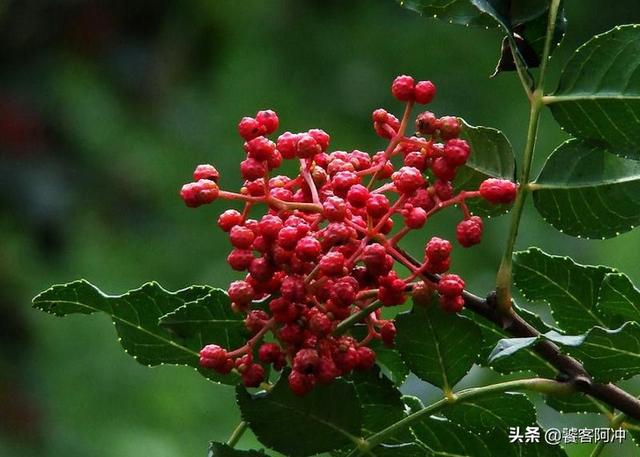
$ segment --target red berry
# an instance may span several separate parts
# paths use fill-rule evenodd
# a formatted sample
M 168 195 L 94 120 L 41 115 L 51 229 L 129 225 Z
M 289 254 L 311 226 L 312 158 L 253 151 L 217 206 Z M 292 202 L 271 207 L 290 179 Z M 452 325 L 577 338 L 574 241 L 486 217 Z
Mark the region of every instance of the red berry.
M 265 343 L 260 346 L 258 353 L 258 359 L 264 363 L 272 363 L 276 362 L 281 358 L 282 352 L 280 348 L 277 344 L 273 343 Z
M 349 171 L 340 171 L 334 175 L 331 181 L 332 186 L 335 194 L 341 197 L 346 197 L 347 193 L 351 187 L 356 185 L 360 183 L 360 177 L 356 173 Z
M 392 321 L 387 321 L 380 329 L 380 333 L 383 343 L 388 346 L 392 346 L 394 342 L 396 334 L 396 330 L 395 326 Z
M 362 347 L 357 348 L 357 362 L 355 368 L 358 370 L 368 370 L 373 368 L 376 359 L 376 355 L 374 351 L 369 348 L 365 346 L 360 346 Z
M 285 249 L 290 250 L 295 248 L 300 237 L 297 227 L 287 226 L 281 229 L 278 235 L 277 240 L 277 244 L 281 247 Z
M 350 276 L 344 276 L 336 281 L 330 289 L 329 294 L 333 302 L 337 305 L 343 307 L 347 307 L 354 303 L 359 289 L 358 281 L 354 278 Z
M 437 286 L 437 289 L 440 294 L 451 297 L 461 295 L 464 289 L 465 284 L 463 280 L 458 275 L 452 274 L 446 274 L 441 276 Z
M 274 111 L 270 110 L 264 110 L 258 112 L 255 118 L 256 122 L 262 126 L 266 134 L 270 134 L 277 130 L 279 125 L 279 120 L 277 115 Z
M 320 311 L 316 308 L 314 308 L 308 313 L 309 329 L 310 331 L 319 336 L 325 336 L 329 334 L 333 329 L 333 325 L 331 319 L 327 315 Z
M 441 261 L 428 261 L 426 265 L 426 270 L 431 273 L 435 274 L 439 274 L 448 271 L 450 267 L 451 259 L 447 258 Z
M 279 168 L 282 163 L 283 158 L 280 152 L 276 149 L 277 150 L 274 150 L 272 154 L 267 160 L 267 166 L 269 170 L 273 170 Z
M 336 276 L 342 274 L 343 272 L 345 262 L 345 258 L 343 254 L 337 251 L 333 251 L 328 253 L 322 257 L 319 263 L 319 268 L 321 273 L 328 276 Z
M 306 374 L 310 374 L 314 373 L 317 366 L 320 360 L 320 357 L 317 351 L 313 349 L 302 349 L 298 351 L 293 360 L 293 370 L 302 373 Z
M 264 196 L 264 178 L 260 178 L 253 181 L 244 181 L 244 187 L 249 195 L 254 196 Z
M 300 158 L 311 158 L 318 154 L 322 152 L 321 146 L 312 135 L 307 133 L 299 135 L 297 143 L 296 148 L 296 155 Z
M 249 158 L 240 162 L 240 173 L 242 174 L 242 178 L 248 181 L 252 181 L 256 179 L 261 178 L 267 174 L 267 168 L 264 162 L 261 162 L 255 159 Z
M 262 236 L 256 236 L 251 246 L 252 249 L 259 252 L 263 254 L 268 252 L 272 247 L 272 243 L 268 240 Z
M 453 197 L 453 187 L 450 181 L 437 180 L 433 185 L 433 189 L 437 197 L 441 200 L 447 200 Z
M 448 259 L 452 251 L 452 247 L 451 243 L 447 240 L 442 239 L 437 237 L 432 237 L 425 247 L 425 256 L 432 262 L 440 262 Z
M 299 134 L 294 134 L 290 132 L 286 132 L 278 137 L 277 144 L 277 150 L 281 153 L 283 158 L 287 159 L 291 159 L 295 158 L 297 150 L 297 145 L 299 138 Z
M 248 141 L 249 141 L 265 133 L 264 128 L 256 119 L 249 117 L 243 117 L 238 125 L 238 131 L 241 137 Z
M 297 371 L 291 371 L 288 377 L 289 386 L 294 394 L 298 396 L 303 396 L 310 392 L 314 388 L 316 381 L 315 375 L 309 375 L 301 373 Z
M 427 104 L 431 102 L 435 96 L 436 92 L 436 86 L 430 81 L 420 81 L 415 84 L 414 91 L 414 98 L 417 103 L 422 104 Z
M 315 237 L 307 236 L 300 239 L 297 243 L 295 249 L 295 253 L 298 258 L 303 261 L 316 261 L 320 254 L 322 249 L 321 244 Z
M 457 117 L 451 116 L 444 116 L 439 119 L 439 128 L 440 136 L 443 140 L 447 140 L 457 138 L 460 132 L 461 128 L 460 122 Z
M 265 311 L 259 310 L 251 310 L 247 315 L 245 319 L 245 326 L 251 335 L 255 335 L 257 333 L 263 328 L 265 324 L 269 319 L 269 315 Z
M 440 296 L 440 302 L 441 306 L 444 311 L 452 313 L 460 312 L 463 308 L 465 303 L 462 296 L 458 295 L 459 296 Z
M 428 189 L 418 189 L 413 196 L 408 200 L 413 206 L 421 208 L 428 211 L 434 207 L 435 203 Z
M 480 243 L 482 237 L 483 227 L 483 223 L 481 218 L 477 216 L 473 216 L 459 223 L 456 228 L 456 236 L 460 244 L 464 247 L 469 247 L 474 245 Z
M 373 156 L 372 161 L 376 166 L 382 166 L 380 167 L 377 175 L 378 179 L 386 179 L 390 177 L 393 173 L 394 168 L 392 163 L 388 159 L 385 154 L 384 151 L 380 151 Z
M 376 243 L 366 246 L 363 252 L 362 259 L 367 269 L 372 273 L 378 273 L 383 270 L 386 263 L 386 257 L 387 255 L 386 250 L 381 244 Z
M 231 301 L 239 305 L 243 306 L 249 304 L 253 300 L 255 296 L 255 292 L 252 286 L 248 282 L 240 280 L 241 281 L 235 281 L 231 283 L 228 288 L 228 294 Z
M 377 296 L 380 301 L 386 306 L 396 306 L 404 303 L 405 299 L 405 296 L 403 292 L 398 292 L 389 288 L 385 287 L 379 287 Z
M 225 349 L 219 346 L 214 344 L 210 344 L 202 348 L 200 352 L 200 365 L 206 368 L 217 370 L 223 368 L 221 369 L 226 369 L 226 366 L 229 359 L 227 353 Z
M 335 363 L 331 357 L 327 356 L 321 358 L 316 370 L 316 378 L 319 383 L 323 384 L 327 384 L 340 375 L 340 373 Z
M 213 181 L 205 179 L 201 179 L 196 182 L 185 184 L 180 191 L 180 195 L 187 207 L 196 207 L 213 202 L 218 197 L 219 191 L 217 184 Z
M 276 321 L 282 323 L 291 323 L 297 320 L 300 315 L 299 309 L 294 304 L 283 298 L 276 298 L 269 303 L 269 307 Z M 298 326 L 288 329 L 290 330 L 281 329 L 281 333 L 283 331 L 294 332 L 289 335 L 292 338 L 297 338 L 300 331 Z M 280 335 L 280 340 L 287 342 L 287 336 Z
M 244 146 L 247 153 L 249 157 L 254 159 L 258 161 L 265 161 L 269 159 L 274 153 L 276 146 L 272 141 L 263 136 L 259 136 L 247 142 Z
M 406 102 L 413 100 L 414 96 L 414 80 L 411 76 L 402 75 L 397 77 L 396 77 L 392 84 L 391 89 L 393 95 L 397 100 Z
M 251 364 L 243 371 L 242 376 L 243 384 L 247 387 L 259 387 L 264 380 L 265 374 L 264 370 L 262 366 L 258 364 Z
M 217 169 L 213 166 L 208 164 L 202 164 L 197 166 L 193 173 L 193 177 L 196 182 L 201 179 L 205 179 L 213 181 L 217 183 L 219 179 L 219 173 Z
M 356 184 L 349 189 L 347 195 L 347 200 L 353 207 L 357 208 L 361 208 L 365 206 L 370 194 L 367 188 L 360 184 Z
M 344 220 L 347 214 L 347 209 L 345 201 L 341 197 L 332 196 L 323 201 L 323 214 L 326 218 L 328 220 L 332 222 L 340 222 Z
M 457 139 L 453 139 L 446 142 L 444 149 L 444 158 L 451 166 L 455 167 L 463 165 L 467 160 L 470 154 L 470 148 L 468 144 L 465 140 Z
M 227 258 L 227 261 L 233 270 L 242 271 L 248 269 L 254 258 L 252 251 L 245 249 L 233 249 Z
M 261 282 L 265 282 L 270 279 L 274 272 L 273 268 L 269 262 L 266 258 L 254 258 L 251 262 L 248 269 L 250 274 L 256 281 Z
M 451 165 L 444 157 L 438 157 L 432 162 L 431 169 L 434 175 L 439 179 L 445 181 L 451 181 L 455 177 L 456 173 L 456 167 Z
M 301 302 L 305 299 L 306 289 L 304 281 L 300 276 L 289 275 L 284 278 L 280 287 L 281 296 L 285 299 L 294 302 Z
M 343 373 L 347 373 L 351 371 L 355 368 L 358 361 L 358 354 L 356 348 L 352 346 L 350 346 L 336 352 L 334 355 L 334 360 L 339 370 Z
M 330 137 L 324 130 L 318 129 L 310 129 L 307 133 L 314 138 L 317 143 L 320 147 L 322 151 L 326 151 L 329 145 Z
M 389 113 L 384 109 L 380 108 L 375 110 L 372 114 L 372 120 L 375 122 L 382 123 L 386 123 L 388 118 Z
M 232 209 L 230 209 L 225 211 L 219 216 L 218 220 L 218 224 L 221 229 L 226 232 L 229 232 L 233 227 L 242 223 L 242 217 L 241 213 Z
M 254 233 L 251 229 L 240 225 L 236 225 L 231 228 L 230 233 L 230 240 L 232 245 L 237 248 L 242 249 L 247 249 L 251 247 L 256 235 Z
M 417 169 L 422 172 L 426 169 L 427 165 L 427 160 L 424 154 L 419 151 L 412 151 L 407 154 L 404 158 L 404 165 L 408 167 L 412 167 Z
M 275 215 L 267 214 L 261 218 L 258 224 L 258 230 L 261 235 L 266 239 L 271 240 L 275 240 L 278 236 L 283 227 L 283 223 L 281 218 Z
M 427 220 L 427 212 L 423 208 L 417 207 L 413 207 L 404 214 L 404 221 L 406 226 L 411 229 L 418 229 L 424 226 Z
M 403 194 L 411 194 L 424 184 L 424 179 L 421 173 L 417 168 L 404 166 L 391 176 L 397 191 Z
M 377 219 L 385 215 L 389 210 L 390 206 L 389 201 L 385 195 L 381 194 L 371 194 L 369 198 L 366 203 L 366 209 L 368 214 L 372 217 Z
M 515 199 L 517 191 L 516 184 L 511 181 L 501 179 L 489 178 L 481 183 L 479 190 L 482 197 L 488 201 L 495 204 L 507 204 L 512 203 Z
M 439 122 L 437 118 L 433 112 L 425 111 L 417 116 L 416 121 L 416 130 L 420 133 L 424 135 L 429 135 L 433 134 L 437 130 L 439 126 Z

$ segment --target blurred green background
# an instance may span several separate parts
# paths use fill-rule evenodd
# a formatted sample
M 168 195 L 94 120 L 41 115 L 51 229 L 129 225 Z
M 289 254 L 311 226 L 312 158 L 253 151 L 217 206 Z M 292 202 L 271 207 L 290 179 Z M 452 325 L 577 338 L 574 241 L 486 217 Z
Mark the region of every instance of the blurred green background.
M 459 114 L 471 124 L 493 126 L 506 132 L 518 155 L 523 146 L 528 110 L 519 84 L 512 73 L 490 79 L 499 49 L 500 33 L 449 25 L 402 10 L 393 0 L 222 0 L 144 1 L 23 0 L 0 3 L 0 397 L 0 457 L 77 457 L 204 456 L 208 440 L 225 440 L 239 419 L 231 388 L 210 384 L 191 369 L 173 367 L 147 368 L 138 365 L 121 350 L 106 316 L 80 316 L 58 319 L 30 309 L 30 298 L 50 285 L 83 277 L 110 293 L 121 293 L 154 278 L 170 290 L 197 283 L 224 287 L 235 275 L 224 263 L 229 246 L 214 222 L 224 206 L 223 201 L 196 212 L 185 209 L 176 192 L 198 163 L 213 162 L 222 171 L 224 187 L 237 188 L 242 145 L 235 131 L 238 118 L 268 107 L 279 112 L 282 129 L 296 131 L 317 126 L 331 132 L 333 148 L 375 151 L 384 146 L 370 128 L 370 111 L 380 106 L 399 111 L 388 90 L 394 75 L 405 73 L 436 82 L 439 93 L 431 108 L 439 114 Z M 640 283 L 640 232 L 635 231 L 607 241 L 591 242 L 567 237 L 546 226 L 535 212 L 527 210 L 519 247 L 536 244 L 553 253 L 569 254 L 582 263 L 603 263 L 620 268 Z M 581 42 L 620 23 L 640 22 L 638 0 L 567 0 L 568 35 L 553 61 L 549 89 L 566 57 Z M 489 220 L 483 245 L 455 255 L 454 267 L 480 295 L 489 292 L 501 250 L 506 218 Z M 543 119 L 537 164 L 565 137 L 547 113 Z M 605 425 L 578 415 L 561 416 L 540 405 L 542 423 L 566 426 Z M 414 250 L 432 233 L 452 237 L 456 214 L 443 217 L 412 241 Z M 428 400 L 438 393 L 411 379 L 405 389 Z M 629 443 L 604 454 L 612 456 L 640 455 Z M 588 455 L 588 445 L 568 448 L 572 456 Z M 477 369 L 470 384 L 492 375 Z M 256 444 L 249 434 L 240 442 L 241 448 Z

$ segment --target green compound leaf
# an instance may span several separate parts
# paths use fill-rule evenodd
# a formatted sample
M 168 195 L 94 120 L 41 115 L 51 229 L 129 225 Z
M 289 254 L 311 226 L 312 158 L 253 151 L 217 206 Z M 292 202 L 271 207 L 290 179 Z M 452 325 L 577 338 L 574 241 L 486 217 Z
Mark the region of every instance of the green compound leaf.
M 318 386 L 305 396 L 297 397 L 289 388 L 285 371 L 270 392 L 262 392 L 252 397 L 243 386 L 237 386 L 236 397 L 243 419 L 247 422 L 259 441 L 266 446 L 291 457 L 308 456 L 337 449 L 353 443 L 360 436 L 363 423 L 363 411 L 354 384 L 339 378 L 328 385 Z
M 597 309 L 596 305 L 600 288 L 604 278 L 609 273 L 615 272 L 611 268 L 600 266 L 587 266 L 578 264 L 569 258 L 549 255 L 536 248 L 531 248 L 527 250 L 515 253 L 513 259 L 513 273 L 514 283 L 524 296 L 529 300 L 533 301 L 538 300 L 547 302 L 550 306 L 552 315 L 562 330 L 572 333 L 579 333 L 587 331 L 594 326 L 615 327 L 620 325 L 620 319 L 607 317 Z
M 515 172 L 515 160 L 512 147 L 508 140 L 501 131 L 491 128 L 479 126 L 475 127 L 466 123 L 463 119 L 459 118 L 463 125 L 462 133 L 460 137 L 468 142 L 471 148 L 471 154 L 467 163 L 459 169 L 454 182 L 455 190 L 477 190 L 481 182 L 489 178 L 500 178 L 513 180 Z M 481 199 L 473 199 L 468 202 L 470 208 L 475 214 L 488 215 L 497 215 L 505 213 L 510 209 L 511 205 L 493 205 Z
M 159 321 L 161 326 L 168 329 L 175 335 L 181 338 L 196 339 L 202 347 L 208 344 L 217 344 L 231 350 L 240 347 L 245 341 L 247 335 L 243 320 L 240 314 L 234 313 L 231 308 L 229 299 L 225 291 L 218 289 L 213 289 L 210 293 L 195 301 L 189 302 L 173 311 L 161 317 Z
M 627 25 L 617 27 L 601 35 L 597 35 L 578 49 L 567 64 L 561 77 L 558 90 L 548 99 L 554 116 L 560 125 L 571 134 L 579 138 L 603 141 L 611 147 L 611 151 L 626 157 L 640 159 L 640 71 L 640 25 Z
M 588 238 L 610 238 L 631 230 L 640 223 L 640 162 L 623 158 L 612 154 L 613 150 L 603 144 L 580 140 L 570 140 L 557 148 L 548 159 L 536 181 L 531 185 L 535 207 L 544 219 L 557 229 L 569 235 Z
M 396 344 L 403 359 L 412 372 L 422 379 L 444 390 L 450 389 L 467 374 L 477 359 L 477 353 L 470 349 L 477 345 L 481 340 L 480 330 L 476 324 L 468 318 L 455 314 L 444 313 L 435 301 L 428 306 L 414 306 L 412 311 L 400 314 L 396 319 L 397 336 Z
M 521 351 L 511 357 L 501 358 L 489 361 L 489 358 L 496 345 L 502 340 L 510 337 L 508 333 L 491 322 L 482 318 L 474 317 L 476 324 L 480 327 L 483 341 L 479 361 L 481 365 L 489 366 L 497 372 L 503 374 L 511 374 L 517 372 L 528 371 L 542 377 L 553 378 L 556 374 L 556 369 L 546 360 L 531 349 Z M 524 309 L 514 305 L 516 312 L 540 332 L 543 333 L 553 329 L 547 325 L 536 315 Z
M 46 312 L 59 316 L 74 314 L 89 314 L 100 311 L 111 317 L 124 350 L 142 364 L 152 366 L 164 364 L 188 365 L 197 368 L 201 343 L 199 339 L 190 336 L 182 337 L 175 334 L 159 325 L 158 321 L 160 317 L 175 310 L 186 303 L 200 298 L 211 292 L 211 288 L 203 286 L 195 286 L 175 292 L 168 292 L 155 282 L 148 283 L 139 288 L 118 296 L 107 295 L 86 281 L 80 280 L 66 284 L 56 285 L 33 298 L 34 307 Z
M 248 451 L 241 450 L 237 450 L 231 447 L 226 444 L 215 442 L 211 442 L 209 446 L 208 457 L 268 457 L 263 451 L 247 450 Z
M 610 316 L 620 316 L 626 320 L 630 320 L 640 322 L 640 290 L 638 290 L 627 276 L 621 273 L 611 273 L 606 275 L 601 287 L 597 307 L 603 314 Z

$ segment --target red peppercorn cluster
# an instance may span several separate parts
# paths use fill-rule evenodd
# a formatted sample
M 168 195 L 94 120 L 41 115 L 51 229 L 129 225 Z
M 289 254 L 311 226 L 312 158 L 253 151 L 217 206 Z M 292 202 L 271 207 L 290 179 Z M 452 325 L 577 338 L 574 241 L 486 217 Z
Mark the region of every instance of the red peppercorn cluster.
M 461 208 L 463 218 L 456 231 L 458 241 L 465 248 L 481 242 L 483 220 L 470 214 L 466 200 L 481 197 L 492 203 L 508 203 L 514 200 L 517 186 L 508 180 L 488 179 L 475 191 L 455 191 L 451 182 L 472 153 L 468 143 L 459 137 L 461 125 L 457 118 L 449 116 L 438 118 L 429 111 L 417 115 L 415 136 L 406 136 L 412 105 L 430 103 L 437 89 L 429 80 L 416 82 L 410 76 L 399 76 L 392 84 L 392 94 L 407 105 L 401 120 L 381 108 L 373 111 L 373 126 L 378 135 L 390 141 L 385 149 L 372 155 L 362 151 L 329 151 L 330 136 L 319 128 L 300 133 L 283 132 L 275 141 L 267 138 L 279 128 L 279 118 L 271 109 L 241 119 L 238 128 L 247 158 L 239 164 L 244 183 L 239 193 L 219 189 L 219 172 L 211 165 L 199 165 L 194 172 L 194 181 L 182 187 L 181 195 L 187 206 L 196 207 L 219 198 L 243 202 L 244 208 L 224 210 L 217 223 L 226 232 L 233 247 L 227 259 L 232 269 L 246 273 L 245 278 L 230 283 L 228 291 L 233 310 L 244 315 L 249 338 L 244 346 L 230 350 L 211 343 L 200 352 L 200 365 L 222 373 L 239 372 L 246 386 L 257 387 L 265 380 L 264 366 L 271 365 L 276 371 L 290 365 L 289 385 L 298 396 L 353 370 L 366 370 L 374 366 L 376 355 L 367 344 L 376 339 L 392 346 L 396 332 L 393 321 L 381 317 L 380 307 L 403 304 L 410 295 L 425 297 L 438 291 L 443 310 L 456 313 L 464 307 L 464 280 L 449 272 L 452 243 L 434 236 L 426 243 L 423 260 L 415 262 L 398 244 L 409 231 L 422 229 L 436 212 L 453 205 Z M 293 178 L 273 173 L 285 160 L 298 160 L 299 174 Z M 358 321 L 369 330 L 361 341 L 348 334 L 351 326 Z M 266 205 L 266 214 L 256 219 L 248 217 L 251 209 L 257 204 Z M 400 264 L 411 272 L 403 278 L 394 269 Z M 275 342 L 263 342 L 269 332 Z

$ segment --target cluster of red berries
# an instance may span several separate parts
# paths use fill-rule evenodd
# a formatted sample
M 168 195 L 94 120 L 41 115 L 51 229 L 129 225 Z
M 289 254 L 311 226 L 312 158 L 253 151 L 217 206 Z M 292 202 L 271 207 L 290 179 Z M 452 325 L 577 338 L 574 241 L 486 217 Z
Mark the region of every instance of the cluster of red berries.
M 464 307 L 464 280 L 449 272 L 452 243 L 434 236 L 426 243 L 423 261 L 414 260 L 397 245 L 408 232 L 422 228 L 435 213 L 451 205 L 460 207 L 463 218 L 456 230 L 459 243 L 466 247 L 479 243 L 482 235 L 482 219 L 469 213 L 466 199 L 480 197 L 496 204 L 514 201 L 517 186 L 508 180 L 487 179 L 478 190 L 455 192 L 452 183 L 458 169 L 465 164 L 471 152 L 468 142 L 459 138 L 461 123 L 456 117 L 438 117 L 427 111 L 416 116 L 416 136 L 405 136 L 413 104 L 431 102 L 437 89 L 430 81 L 415 82 L 410 76 L 399 76 L 392 84 L 392 94 L 407 105 L 401 120 L 381 108 L 373 112 L 374 130 L 389 141 L 387 148 L 372 155 L 358 150 L 329 152 L 329 134 L 316 128 L 302 133 L 284 132 L 274 142 L 266 137 L 279 129 L 278 116 L 270 109 L 242 119 L 238 127 L 247 157 L 240 165 L 244 185 L 238 194 L 218 188 L 219 172 L 211 165 L 199 165 L 194 173 L 194 182 L 183 186 L 181 196 L 190 208 L 221 198 L 244 202 L 243 210 L 228 209 L 219 216 L 218 224 L 229 236 L 233 249 L 226 260 L 234 270 L 247 272 L 245 279 L 232 282 L 227 290 L 234 310 L 245 315 L 245 323 L 250 336 L 245 346 L 229 350 L 212 343 L 201 350 L 201 365 L 222 373 L 239 372 L 246 386 L 257 387 L 264 381 L 266 364 L 278 370 L 290 365 L 289 385 L 296 394 L 304 395 L 318 383 L 326 383 L 351 371 L 371 369 L 377 357 L 367 344 L 376 338 L 392 346 L 396 331 L 393 321 L 381 318 L 380 307 L 403 304 L 409 295 L 439 292 L 442 309 L 456 313 Z M 297 159 L 301 166 L 296 178 L 271 174 L 285 159 Z M 347 333 L 354 323 L 365 324 L 368 334 L 360 341 Z M 259 219 L 248 218 L 249 212 L 255 204 L 266 204 L 267 212 Z M 399 263 L 411 272 L 403 278 L 393 269 Z M 268 332 L 272 334 L 275 342 L 263 342 Z M 395 156 L 403 162 L 396 171 Z

